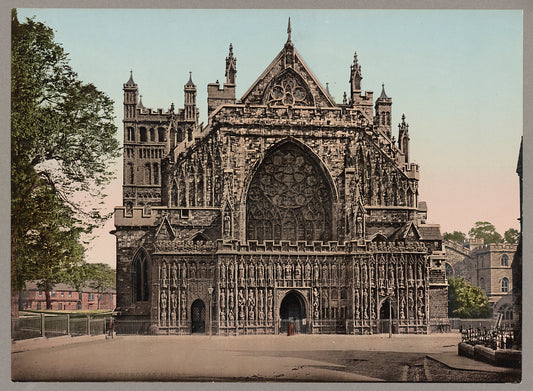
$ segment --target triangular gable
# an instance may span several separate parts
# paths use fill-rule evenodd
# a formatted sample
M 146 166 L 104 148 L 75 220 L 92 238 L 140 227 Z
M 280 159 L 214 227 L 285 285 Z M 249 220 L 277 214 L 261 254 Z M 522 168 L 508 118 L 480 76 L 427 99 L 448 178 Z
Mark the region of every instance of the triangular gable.
M 420 235 L 416 226 L 416 225 L 411 222 L 410 222 L 408 227 L 403 236 L 405 240 L 406 239 L 410 239 L 419 240 L 421 236 Z
M 241 98 L 241 102 L 245 104 L 256 105 L 265 105 L 269 104 L 286 106 L 290 104 L 297 106 L 309 106 L 332 107 L 336 105 L 332 97 L 321 84 L 304 61 L 291 42 L 287 42 L 284 47 L 256 81 Z M 292 85 L 288 85 L 287 81 L 293 81 Z M 286 93 L 291 91 L 290 98 Z M 301 92 L 305 90 L 305 95 Z M 283 97 L 287 97 L 284 101 Z
M 156 233 L 155 238 L 157 240 L 174 240 L 176 236 L 168 219 L 167 216 L 164 216 L 162 221 Z

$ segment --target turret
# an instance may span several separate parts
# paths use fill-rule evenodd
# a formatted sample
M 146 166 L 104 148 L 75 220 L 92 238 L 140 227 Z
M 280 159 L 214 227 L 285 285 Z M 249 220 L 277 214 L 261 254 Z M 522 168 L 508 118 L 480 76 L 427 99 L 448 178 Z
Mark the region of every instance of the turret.
M 350 88 L 351 92 L 349 105 L 353 108 L 360 110 L 370 121 L 373 116 L 373 91 L 365 91 L 363 96 L 361 89 L 362 73 L 360 64 L 358 63 L 357 52 L 354 52 L 354 59 L 350 69 Z
M 185 111 L 184 116 L 184 120 L 190 122 L 195 122 L 196 124 L 197 119 L 196 96 L 196 87 L 192 80 L 192 72 L 190 72 L 190 77 L 187 83 L 185 84 L 184 89 L 185 102 L 184 105 Z
M 208 115 L 218 107 L 224 104 L 235 104 L 235 79 L 237 71 L 236 68 L 236 63 L 237 59 L 233 56 L 233 45 L 230 43 L 228 56 L 226 58 L 226 70 L 225 68 L 226 83 L 224 83 L 223 88 L 220 88 L 219 82 L 208 84 Z
M 405 122 L 405 114 L 402 114 L 402 122 L 398 125 L 399 129 L 398 143 L 398 147 L 400 151 L 404 156 L 404 163 L 409 164 L 409 136 L 408 129 L 409 125 Z
M 226 79 L 226 85 L 231 84 L 235 85 L 235 77 L 237 72 L 236 67 L 236 65 L 237 59 L 233 57 L 233 48 L 231 42 L 229 48 L 229 54 L 227 58 L 226 56 L 226 69 L 225 73 Z
M 124 119 L 131 119 L 135 117 L 137 103 L 138 93 L 138 86 L 134 81 L 132 75 L 132 71 L 130 71 L 130 77 L 128 81 L 123 85 L 124 97 Z
M 361 93 L 361 83 L 362 77 L 361 66 L 358 64 L 357 53 L 356 51 L 354 54 L 354 59 L 353 63 L 351 67 L 350 81 L 351 89 L 351 97 L 352 101 L 356 101 L 355 96 L 359 96 Z
M 392 99 L 387 96 L 384 88 L 384 84 L 382 84 L 382 91 L 380 97 L 376 100 L 375 107 L 375 111 L 374 124 L 376 129 L 381 133 L 391 139 L 391 113 Z

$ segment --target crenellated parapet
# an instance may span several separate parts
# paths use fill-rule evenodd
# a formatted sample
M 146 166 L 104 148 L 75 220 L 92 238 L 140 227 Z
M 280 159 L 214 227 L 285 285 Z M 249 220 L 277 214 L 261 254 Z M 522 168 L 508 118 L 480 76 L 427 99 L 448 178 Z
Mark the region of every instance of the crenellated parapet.
M 424 243 L 420 242 L 395 243 L 389 242 L 365 242 L 364 240 L 352 241 L 341 243 L 334 241 L 323 242 L 317 241 L 311 242 L 299 241 L 295 243 L 288 241 L 282 241 L 278 243 L 271 241 L 265 241 L 262 243 L 252 240 L 243 243 L 237 240 L 217 240 L 217 247 L 218 253 L 250 252 L 265 253 L 339 253 L 347 254 L 356 253 L 416 253 L 427 254 L 428 250 Z

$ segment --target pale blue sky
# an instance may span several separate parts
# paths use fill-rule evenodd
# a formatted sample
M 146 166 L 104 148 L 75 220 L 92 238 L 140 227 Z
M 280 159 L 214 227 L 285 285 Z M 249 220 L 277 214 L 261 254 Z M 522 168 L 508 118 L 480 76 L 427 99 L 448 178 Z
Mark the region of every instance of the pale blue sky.
M 31 9 L 19 10 L 19 18 L 33 15 L 56 30 L 56 38 L 70 54 L 71 64 L 83 81 L 92 82 L 114 99 L 120 138 L 122 134 L 122 84 L 126 82 L 131 68 L 146 107 L 167 109 L 173 101 L 178 108 L 183 106 L 183 87 L 191 70 L 197 88 L 201 122 L 206 120 L 207 83 L 224 80 L 224 65 L 230 41 L 237 59 L 237 97 L 242 95 L 283 47 L 286 40 L 287 18 L 291 16 L 292 42 L 323 85 L 327 84 L 338 103 L 344 91 L 349 91 L 349 69 L 356 49 L 363 74 L 362 87 L 378 96 L 383 82 L 387 93 L 393 100 L 393 123 L 397 124 L 404 112 L 410 125 L 411 159 L 421 165 L 420 199 L 428 202 L 429 222 L 440 223 L 443 231 L 461 230 L 465 232 L 478 220 L 492 221 L 501 233 L 510 227 L 518 228 L 518 181 L 515 171 L 522 126 L 522 11 L 457 10 L 146 10 Z M 114 227 L 110 222 L 88 254 L 89 261 L 115 264 L 114 237 L 107 233 Z M 111 193 L 107 200 L 110 209 L 121 203 L 121 161 L 118 179 L 110 189 Z

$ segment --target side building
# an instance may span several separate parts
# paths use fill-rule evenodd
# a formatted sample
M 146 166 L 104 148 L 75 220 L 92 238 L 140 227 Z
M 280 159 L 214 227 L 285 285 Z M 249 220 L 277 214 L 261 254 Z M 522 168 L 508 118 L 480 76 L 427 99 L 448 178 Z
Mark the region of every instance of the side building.
M 517 244 L 484 244 L 482 240 L 469 240 L 463 245 L 448 241 L 443 241 L 447 256 L 446 267 L 447 277 L 462 277 L 471 284 L 479 287 L 486 293 L 494 315 L 501 313 L 504 320 L 513 320 L 513 297 L 512 293 L 513 281 L 511 264 L 517 249 Z
M 427 205 L 418 199 L 419 166 L 410 162 L 409 127 L 403 115 L 396 138 L 392 134 L 391 112 L 392 102 L 383 85 L 380 96 L 374 101 L 373 92 L 361 90 L 362 70 L 356 54 L 350 69 L 350 93 L 338 104 L 317 79 L 294 46 L 289 36 L 278 55 L 239 100 L 235 96 L 236 61 L 231 44 L 226 61 L 226 82 L 208 84 L 208 125 L 198 124 L 196 89 L 191 76 L 184 87 L 184 109 L 154 110 L 145 108 L 138 96 L 138 87 L 131 76 L 124 86 L 124 184 L 123 205 L 115 209 L 115 234 L 117 242 L 117 329 L 136 326 L 139 332 L 181 334 L 209 331 L 220 335 L 280 333 L 293 320 L 302 332 L 367 334 L 388 331 L 389 323 L 396 333 L 426 333 L 447 323 L 447 287 L 440 226 L 426 223 Z

